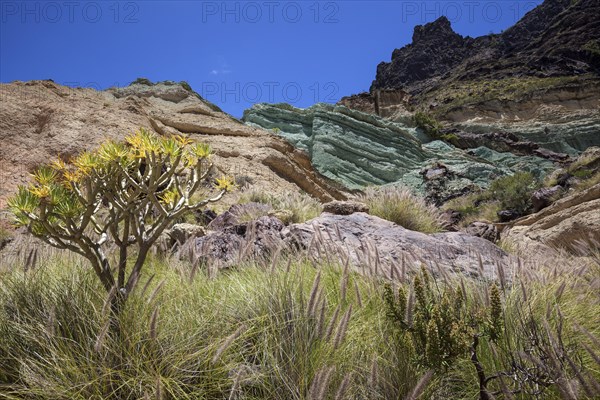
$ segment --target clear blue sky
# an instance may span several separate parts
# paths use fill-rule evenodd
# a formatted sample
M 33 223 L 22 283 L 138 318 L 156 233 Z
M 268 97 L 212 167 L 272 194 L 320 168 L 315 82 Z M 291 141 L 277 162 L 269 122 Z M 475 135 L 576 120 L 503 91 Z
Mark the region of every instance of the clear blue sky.
M 499 1 L 194 1 L 10 1 L 0 0 L 0 81 L 51 79 L 64 85 L 103 88 L 127 85 L 139 76 L 153 80 L 186 80 L 199 93 L 236 117 L 255 102 L 288 102 L 302 108 L 319 101 L 336 102 L 340 97 L 368 90 L 379 62 L 389 61 L 393 50 L 410 42 L 414 26 L 435 20 L 438 16 L 447 15 L 457 33 L 474 37 L 507 29 L 542 0 Z

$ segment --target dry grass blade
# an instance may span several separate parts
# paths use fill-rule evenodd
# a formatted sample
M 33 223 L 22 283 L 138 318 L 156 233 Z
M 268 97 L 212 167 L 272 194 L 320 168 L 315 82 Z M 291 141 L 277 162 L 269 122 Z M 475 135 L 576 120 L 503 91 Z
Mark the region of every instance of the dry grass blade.
M 189 277 L 189 283 L 193 283 L 194 280 L 200 265 L 200 262 L 194 262 L 191 269 Z
M 599 339 L 587 329 L 579 325 L 576 325 L 577 329 L 581 331 L 583 333 L 593 342 L 596 347 L 600 348 L 600 339 Z
M 231 345 L 247 328 L 245 324 L 241 324 L 238 328 L 234 333 L 227 337 L 220 347 L 217 350 L 214 356 L 211 360 L 212 364 L 216 364 L 222 355 Z
M 310 316 L 314 315 L 316 306 L 317 304 L 317 298 L 319 294 L 320 290 L 321 272 L 320 270 L 315 277 L 311 290 L 309 298 L 308 307 L 308 312 Z
M 342 318 L 337 330 L 333 345 L 335 350 L 339 347 L 343 341 L 345 337 L 347 330 L 352 311 L 352 304 L 350 306 Z
M 411 392 L 407 395 L 406 400 L 415 400 L 419 398 L 423 393 L 427 387 L 432 378 L 434 373 L 433 370 L 429 370 L 421 377 Z
M 94 350 L 98 353 L 100 353 L 103 347 L 105 339 L 109 329 L 110 324 L 110 320 L 107 320 L 103 326 L 102 327 L 96 338 L 96 340 L 94 346 Z
M 337 400 L 341 400 L 345 399 L 345 396 L 351 381 L 351 373 L 347 373 L 344 377 L 337 390 L 334 399 Z

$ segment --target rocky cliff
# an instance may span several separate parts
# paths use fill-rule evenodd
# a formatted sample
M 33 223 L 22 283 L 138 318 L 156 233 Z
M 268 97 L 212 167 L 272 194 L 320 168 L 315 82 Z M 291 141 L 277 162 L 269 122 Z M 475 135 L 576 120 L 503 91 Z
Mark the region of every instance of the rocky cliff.
M 423 132 L 415 126 L 412 118 L 408 117 L 401 121 L 393 122 L 383 118 L 341 106 L 318 104 L 307 109 L 300 109 L 284 104 L 275 105 L 258 104 L 245 112 L 243 119 L 247 125 L 269 129 L 306 153 L 317 171 L 351 189 L 361 189 L 369 185 L 380 185 L 394 183 L 402 183 L 430 197 L 450 197 L 478 187 L 485 188 L 493 179 L 519 171 L 530 171 L 539 178 L 554 168 L 552 162 L 538 156 L 517 156 L 509 152 L 501 153 L 483 146 L 465 151 L 438 140 L 433 141 Z M 442 188 L 437 184 L 435 190 L 446 192 L 445 194 L 427 192 L 431 182 L 441 177 L 445 179 Z
M 4 208 L 7 197 L 16 190 L 17 185 L 26 183 L 30 173 L 34 168 L 59 156 L 66 159 L 109 138 L 121 138 L 142 126 L 160 134 L 183 133 L 210 144 L 215 152 L 216 174 L 228 174 L 268 191 L 279 190 L 297 191 L 299 188 L 324 201 L 345 196 L 313 169 L 307 156 L 284 140 L 264 130 L 250 127 L 222 112 L 215 106 L 203 100 L 186 83 L 164 82 L 157 84 L 141 79 L 127 87 L 98 91 L 90 89 L 64 87 L 49 81 L 16 82 L 0 85 L 0 208 Z
M 548 150 L 575 155 L 589 147 L 600 145 L 600 25 L 600 3 L 596 0 L 547 0 L 504 32 L 475 38 L 464 37 L 454 32 L 448 19 L 444 17 L 423 26 L 415 27 L 412 44 L 393 51 L 391 61 L 379 63 L 370 92 L 343 98 L 340 104 L 394 120 L 405 118 L 409 110 L 420 110 L 431 114 L 448 125 L 470 134 L 510 133 L 521 140 L 533 142 Z
M 600 3 L 596 0 L 547 0 L 539 6 L 524 16 L 518 23 L 500 34 L 492 34 L 476 38 L 463 37 L 452 30 L 450 22 L 445 16 L 431 23 L 415 28 L 411 44 L 393 51 L 391 61 L 379 63 L 377 73 L 371 89 L 400 88 L 415 93 L 429 90 L 456 81 L 521 77 L 535 77 L 539 78 L 580 75 L 600 72 L 600 18 Z

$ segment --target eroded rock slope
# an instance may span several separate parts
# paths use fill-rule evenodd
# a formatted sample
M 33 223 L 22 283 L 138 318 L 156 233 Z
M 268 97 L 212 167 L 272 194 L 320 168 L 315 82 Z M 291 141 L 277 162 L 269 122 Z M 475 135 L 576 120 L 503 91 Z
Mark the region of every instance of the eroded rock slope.
M 345 195 L 331 185 L 312 168 L 309 158 L 284 140 L 264 130 L 247 126 L 202 99 L 184 83 L 166 82 L 155 84 L 141 78 L 128 87 L 109 89 L 105 91 L 61 86 L 49 81 L 16 82 L 0 85 L 0 208 L 5 207 L 7 197 L 14 193 L 18 185 L 26 183 L 33 168 L 59 157 L 67 159 L 110 138 L 122 138 L 142 126 L 160 134 L 183 133 L 210 144 L 215 152 L 214 161 L 217 168 L 216 174 L 228 174 L 268 191 L 295 191 L 301 189 L 322 200 L 341 198 Z

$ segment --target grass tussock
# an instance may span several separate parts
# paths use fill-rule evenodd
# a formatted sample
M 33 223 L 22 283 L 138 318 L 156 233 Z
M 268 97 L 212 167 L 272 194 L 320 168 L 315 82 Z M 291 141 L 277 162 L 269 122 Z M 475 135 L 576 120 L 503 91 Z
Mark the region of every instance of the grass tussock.
M 372 187 L 367 188 L 364 195 L 358 199 L 368 205 L 371 214 L 398 224 L 407 229 L 413 230 L 425 233 L 433 233 L 443 231 L 443 224 L 441 215 L 439 211 L 435 206 L 427 204 L 423 198 L 414 195 L 409 189 L 394 186 L 374 188 Z
M 144 278 L 119 316 L 117 333 L 110 327 L 105 291 L 79 258 L 56 253 L 51 257 L 38 257 L 36 262 L 29 260 L 5 273 L 0 281 L 0 396 L 11 399 L 354 399 L 428 398 L 476 399 L 484 391 L 494 398 L 592 399 L 600 395 L 600 257 L 522 263 L 514 273 L 499 268 L 497 281 L 435 275 L 426 269 L 389 280 L 376 275 L 359 275 L 346 266 L 326 262 L 279 258 L 270 265 L 249 264 L 216 274 L 194 269 L 181 261 L 150 258 Z
M 295 192 L 282 193 L 277 195 L 265 192 L 264 190 L 259 190 L 249 188 L 240 192 L 238 196 L 237 203 L 242 204 L 252 202 L 264 204 L 271 206 L 275 211 L 284 211 L 277 216 L 283 219 L 283 223 L 301 223 L 314 218 L 320 215 L 322 211 L 322 204 L 316 199 L 305 193 Z

